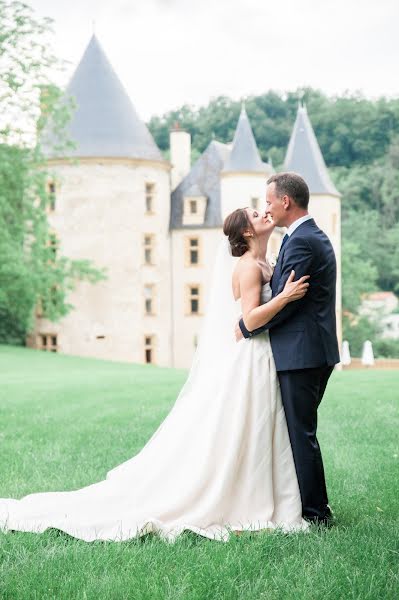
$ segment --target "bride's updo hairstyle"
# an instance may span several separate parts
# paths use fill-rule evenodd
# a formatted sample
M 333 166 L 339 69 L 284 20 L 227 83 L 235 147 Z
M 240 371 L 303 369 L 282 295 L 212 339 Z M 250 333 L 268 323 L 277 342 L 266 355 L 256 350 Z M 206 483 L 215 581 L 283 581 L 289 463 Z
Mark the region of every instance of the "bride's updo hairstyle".
M 243 236 L 244 232 L 249 230 L 255 232 L 249 218 L 245 208 L 239 208 L 234 211 L 225 218 L 223 226 L 223 232 L 228 238 L 231 248 L 231 252 L 234 257 L 240 257 L 250 248 L 246 238 Z

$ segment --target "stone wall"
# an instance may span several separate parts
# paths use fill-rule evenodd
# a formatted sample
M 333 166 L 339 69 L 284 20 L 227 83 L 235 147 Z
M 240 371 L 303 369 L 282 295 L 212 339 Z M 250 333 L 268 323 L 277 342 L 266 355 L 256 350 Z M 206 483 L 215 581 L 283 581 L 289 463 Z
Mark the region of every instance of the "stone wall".
M 167 366 L 171 364 L 171 281 L 170 242 L 168 230 L 170 199 L 169 171 L 167 165 L 138 161 L 94 159 L 81 161 L 77 164 L 56 163 L 52 166 L 57 176 L 56 210 L 50 216 L 50 223 L 59 240 L 61 254 L 73 259 L 90 259 L 96 267 L 107 268 L 108 280 L 93 284 L 79 282 L 68 300 L 75 308 L 57 324 L 38 318 L 31 345 L 37 345 L 40 333 L 56 333 L 58 338 L 58 350 L 63 353 L 134 362 L 144 362 L 144 335 L 154 336 L 154 363 Z M 154 283 L 156 291 L 154 316 L 144 316 L 143 287 L 145 283 Z M 144 265 L 143 234 L 154 234 L 154 265 Z M 155 183 L 154 214 L 145 214 L 145 182 Z

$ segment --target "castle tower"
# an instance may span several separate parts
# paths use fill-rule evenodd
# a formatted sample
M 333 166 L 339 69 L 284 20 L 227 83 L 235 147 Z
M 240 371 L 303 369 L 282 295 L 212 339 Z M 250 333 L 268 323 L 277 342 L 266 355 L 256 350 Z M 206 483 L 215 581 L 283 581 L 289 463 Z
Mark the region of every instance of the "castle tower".
M 296 119 L 285 158 L 284 170 L 297 172 L 305 179 L 309 187 L 310 195 L 309 212 L 314 218 L 317 224 L 329 237 L 335 250 L 337 261 L 337 325 L 339 338 L 341 342 L 341 323 L 342 319 L 341 306 L 341 196 L 331 180 L 323 157 L 312 126 L 307 113 L 306 107 L 299 105 Z
M 268 176 L 272 174 L 272 169 L 269 164 L 262 162 L 250 123 L 244 105 L 241 111 L 235 133 L 230 154 L 223 168 L 222 175 L 221 207 L 223 220 L 230 213 L 238 207 L 251 206 L 260 210 L 265 209 L 265 182 Z
M 97 267 L 106 269 L 107 279 L 96 284 L 80 282 L 68 299 L 75 308 L 57 324 L 38 317 L 33 343 L 37 347 L 56 345 L 58 352 L 135 362 L 152 362 L 162 365 L 170 365 L 170 244 L 168 232 L 170 205 L 170 164 L 164 160 L 149 131 L 137 114 L 125 90 L 94 34 L 65 92 L 65 98 L 72 98 L 76 106 L 66 131 L 74 144 L 73 150 L 61 152 L 56 150 L 57 140 L 53 134 L 44 133 L 44 149 L 55 177 L 49 184 L 54 195 L 54 209 L 49 216 L 50 224 L 58 239 L 60 254 L 75 259 L 90 259 Z
M 221 173 L 221 200 L 222 220 L 236 208 L 248 206 L 263 212 L 266 208 L 266 182 L 268 178 L 274 171 L 271 165 L 262 161 L 245 107 L 243 105 L 236 129 L 230 154 Z M 269 254 L 276 254 L 281 240 L 281 233 L 277 230 L 270 239 L 268 251 Z

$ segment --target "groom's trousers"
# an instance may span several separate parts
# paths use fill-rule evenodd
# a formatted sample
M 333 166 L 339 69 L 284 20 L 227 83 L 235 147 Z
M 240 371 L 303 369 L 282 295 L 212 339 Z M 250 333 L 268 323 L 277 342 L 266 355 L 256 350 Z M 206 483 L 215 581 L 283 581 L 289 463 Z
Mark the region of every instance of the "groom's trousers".
M 329 378 L 334 367 L 330 366 L 324 366 L 315 368 L 285 371 L 278 372 L 283 403 L 300 491 L 304 518 L 311 520 L 323 519 L 329 516 L 330 512 L 325 481 L 324 470 L 320 448 L 316 435 L 317 425 L 317 410 L 322 398 Z

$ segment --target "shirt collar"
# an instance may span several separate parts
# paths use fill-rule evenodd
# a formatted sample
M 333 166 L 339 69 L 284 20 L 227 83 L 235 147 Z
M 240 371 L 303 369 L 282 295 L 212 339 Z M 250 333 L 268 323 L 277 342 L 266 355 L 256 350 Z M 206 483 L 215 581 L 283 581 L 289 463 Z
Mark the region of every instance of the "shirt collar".
M 303 223 L 313 218 L 309 214 L 299 218 L 291 224 L 288 228 L 286 232 L 288 236 L 291 236 L 294 231 Z

